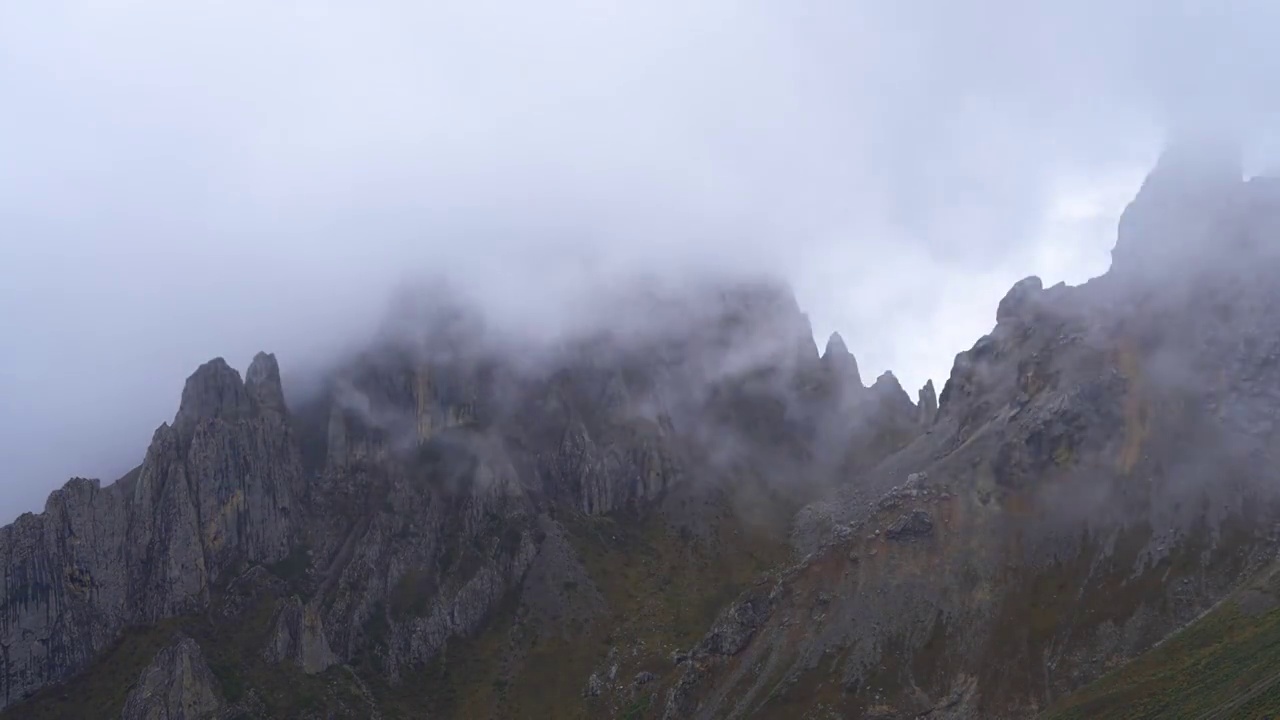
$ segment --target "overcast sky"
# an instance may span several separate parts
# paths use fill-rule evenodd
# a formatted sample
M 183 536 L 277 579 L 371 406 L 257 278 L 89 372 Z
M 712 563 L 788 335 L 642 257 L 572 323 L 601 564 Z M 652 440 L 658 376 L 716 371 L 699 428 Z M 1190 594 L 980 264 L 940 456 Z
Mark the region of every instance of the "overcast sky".
M 355 338 L 379 315 L 390 287 L 405 274 L 443 271 L 476 289 L 499 314 L 571 312 L 587 284 L 620 271 L 713 268 L 778 271 L 792 282 L 820 337 L 840 330 L 869 378 L 891 368 L 911 392 L 932 376 L 940 389 L 954 356 L 993 326 L 995 305 L 1013 282 L 1029 274 L 1077 283 L 1106 270 L 1117 218 L 1173 127 L 1210 121 L 1252 134 L 1273 117 L 1280 66 L 1280 2 L 1085 0 L 1041 4 L 1019 0 L 520 2 L 248 2 L 0 0 L 0 519 L 42 507 L 45 495 L 72 474 L 113 478 L 140 460 L 153 428 L 173 415 L 183 380 L 198 363 L 220 354 L 241 370 L 258 348 L 276 351 L 286 372 Z

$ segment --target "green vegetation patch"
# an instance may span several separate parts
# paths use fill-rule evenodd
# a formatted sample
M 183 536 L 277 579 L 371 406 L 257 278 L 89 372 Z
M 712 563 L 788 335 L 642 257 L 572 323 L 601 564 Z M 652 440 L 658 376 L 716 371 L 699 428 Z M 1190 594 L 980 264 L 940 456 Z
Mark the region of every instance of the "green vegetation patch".
M 1280 716 L 1280 608 L 1271 602 L 1261 609 L 1249 599 L 1251 593 L 1280 598 L 1280 573 L 1274 572 L 1251 585 L 1146 654 L 1069 697 L 1044 715 L 1044 720 L 1124 720 L 1194 718 L 1272 718 Z

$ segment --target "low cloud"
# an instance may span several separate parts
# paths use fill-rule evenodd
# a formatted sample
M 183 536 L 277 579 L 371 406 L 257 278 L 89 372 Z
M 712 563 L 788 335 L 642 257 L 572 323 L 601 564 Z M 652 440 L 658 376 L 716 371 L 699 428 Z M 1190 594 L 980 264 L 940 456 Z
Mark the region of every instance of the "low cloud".
M 0 333 L 5 339 L 0 359 L 0 516 L 38 507 L 47 491 L 72 474 L 112 477 L 139 460 L 153 426 L 173 415 L 182 380 L 198 363 L 220 354 L 242 368 L 259 348 L 278 352 L 287 381 L 375 333 L 393 289 L 409 278 L 444 274 L 512 324 L 535 330 L 591 308 L 593 290 L 629 276 L 696 277 L 702 272 L 771 273 L 792 283 L 819 336 L 839 329 L 870 378 L 891 367 L 909 389 L 946 376 L 952 357 L 993 325 L 995 304 L 1012 282 L 1028 274 L 1075 283 L 1106 270 L 1116 219 L 1169 132 L 1192 126 L 1224 128 L 1249 140 L 1264 168 L 1277 140 L 1258 130 L 1274 124 L 1280 7 L 1268 2 L 1073 2 L 1050 8 L 1005 0 L 880 3 L 506 3 L 214 3 L 181 7 L 149 0 L 13 3 L 0 14 Z

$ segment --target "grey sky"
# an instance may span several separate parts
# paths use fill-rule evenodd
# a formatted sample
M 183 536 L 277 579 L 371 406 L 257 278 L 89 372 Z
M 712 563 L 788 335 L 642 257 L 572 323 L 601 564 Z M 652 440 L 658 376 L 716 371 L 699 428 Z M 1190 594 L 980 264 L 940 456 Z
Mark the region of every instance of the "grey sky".
M 74 474 L 112 478 L 140 459 L 153 427 L 173 416 L 183 378 L 200 362 L 220 354 L 242 370 L 256 349 L 274 350 L 288 371 L 361 335 L 382 309 L 389 287 L 406 274 L 447 271 L 516 323 L 571 312 L 588 288 L 618 272 L 731 267 L 777 271 L 790 278 L 820 337 L 839 329 L 869 377 L 891 368 L 912 392 L 929 377 L 944 380 L 954 355 L 992 327 L 996 303 L 1012 282 L 1029 274 L 1076 283 L 1105 270 L 1117 218 L 1169 131 L 1183 124 L 1224 124 L 1268 148 L 1258 130 L 1274 117 L 1280 56 L 1280 7 L 1272 2 L 1073 1 L 1052 4 L 1002 0 L 859 2 L 427 2 L 0 1 L 0 506 L 0 518 L 40 507 L 47 492 Z

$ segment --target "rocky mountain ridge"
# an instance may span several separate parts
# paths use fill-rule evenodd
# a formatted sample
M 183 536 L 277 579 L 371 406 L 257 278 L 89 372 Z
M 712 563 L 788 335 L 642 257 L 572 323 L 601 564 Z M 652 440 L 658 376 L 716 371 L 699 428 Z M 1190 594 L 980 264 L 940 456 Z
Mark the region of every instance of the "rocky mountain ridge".
M 1277 488 L 1274 451 L 1280 408 L 1280 350 L 1276 322 L 1280 298 L 1274 287 L 1280 196 L 1268 180 L 1225 182 L 1223 173 L 1203 172 L 1202 164 L 1178 157 L 1158 167 L 1124 217 L 1113 272 L 1082 286 L 1045 288 L 1033 277 L 1017 284 L 999 305 L 996 329 L 958 357 L 930 430 L 828 499 L 804 508 L 792 533 L 807 566 L 753 621 L 753 640 L 726 658 L 712 653 L 679 682 L 689 700 L 674 694 L 663 717 L 765 716 L 772 705 L 812 712 L 816 704 L 869 717 L 1017 718 L 1033 716 L 1056 699 L 1141 652 L 1210 607 L 1276 553 Z M 903 501 L 899 485 L 910 478 L 941 484 L 942 490 Z M 918 527 L 927 542 L 900 542 L 905 527 Z M 810 624 L 801 638 L 790 629 L 801 617 Z M 1165 214 L 1174 207 L 1183 221 L 1168 224 Z
M 727 717 L 1026 718 L 1139 653 L 1205 611 L 1276 554 L 1280 513 L 1274 451 L 1280 404 L 1280 295 L 1269 281 L 1280 267 L 1280 189 L 1268 179 L 1246 181 L 1219 156 L 1179 151 L 1166 154 L 1122 219 L 1112 272 L 1076 288 L 1024 279 L 998 305 L 995 329 L 960 356 L 940 394 L 928 383 L 913 402 L 891 373 L 865 387 L 856 361 L 836 334 L 820 355 L 807 320 L 785 288 L 761 281 L 637 298 L 636 327 L 582 336 L 519 360 L 473 316 L 437 302 L 331 375 L 320 396 L 287 406 L 275 358 L 260 353 L 242 377 L 220 359 L 200 367 L 187 381 L 175 420 L 157 430 L 142 466 L 111 486 L 77 478 L 51 496 L 45 510 L 0 529 L 3 705 L 27 718 L 82 712 L 60 683 L 105 694 L 93 711 L 104 717 Z
M 0 552 L 6 559 L 2 590 L 6 608 L 0 630 L 4 640 L 3 668 L 5 705 L 82 667 L 110 645 L 126 627 L 199 610 L 208 604 L 212 590 L 242 563 L 274 563 L 287 556 L 293 537 L 294 494 L 301 484 L 301 465 L 285 416 L 276 360 L 260 354 L 251 366 L 247 385 L 220 359 L 202 366 L 187 382 L 175 421 L 156 430 L 142 466 L 118 482 L 104 488 L 98 481 L 74 479 L 50 496 L 43 514 L 25 514 L 0 530 Z
M 450 639 L 473 634 L 540 563 L 556 564 L 546 572 L 579 576 L 584 572 L 565 542 L 555 512 L 593 516 L 645 507 L 684 483 L 692 468 L 729 478 L 723 462 L 744 462 L 754 450 L 715 457 L 699 438 L 715 436 L 749 447 L 765 426 L 798 435 L 838 410 L 847 415 L 862 394 L 892 406 L 907 432 L 915 425 L 914 407 L 900 388 L 863 389 L 851 356 L 841 347 L 806 357 L 807 324 L 787 293 L 773 285 L 731 288 L 720 311 L 703 327 L 642 339 L 638 348 L 607 338 L 588 338 L 543 369 L 514 367 L 476 347 L 460 352 L 456 338 L 446 353 L 424 353 L 398 339 L 358 359 L 332 379 L 328 394 L 293 413 L 286 407 L 275 357 L 260 353 L 242 378 L 220 358 L 203 365 L 188 379 L 175 420 L 157 430 L 142 466 L 112 486 L 77 478 L 52 495 L 43 514 L 27 514 L 0 532 L 8 563 L 2 590 L 6 603 L 4 685 L 6 704 L 82 671 L 128 628 L 206 611 L 251 569 L 291 567 L 294 595 L 281 603 L 265 654 L 316 674 L 340 662 L 368 662 L 369 670 L 392 681 L 438 656 Z M 787 434 L 762 440 L 760 455 L 775 466 L 799 466 L 809 449 Z M 695 510 L 684 527 L 703 531 Z

